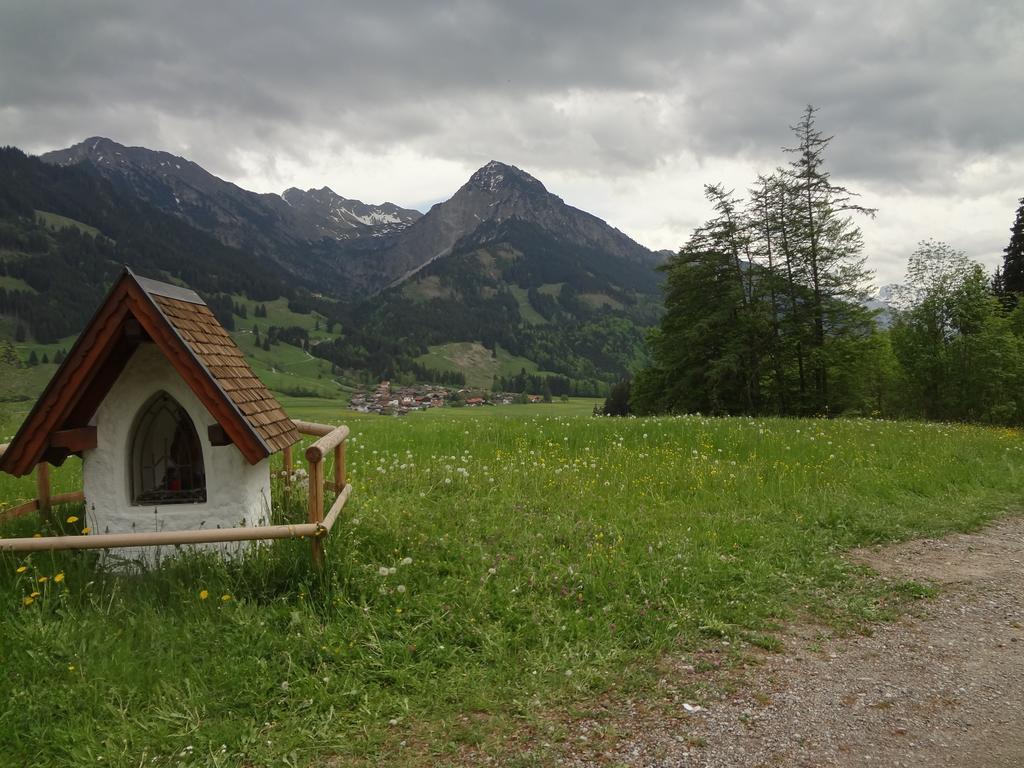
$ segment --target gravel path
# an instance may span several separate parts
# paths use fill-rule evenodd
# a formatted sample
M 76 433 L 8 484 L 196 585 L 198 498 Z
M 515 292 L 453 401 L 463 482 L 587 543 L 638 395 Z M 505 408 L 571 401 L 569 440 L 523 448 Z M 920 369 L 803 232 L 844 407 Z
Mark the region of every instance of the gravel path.
M 993 768 L 1024 766 L 1024 519 L 1009 519 L 974 535 L 957 535 L 939 540 L 919 540 L 881 550 L 852 552 L 851 559 L 875 568 L 886 577 L 930 581 L 941 587 L 938 597 L 926 601 L 918 615 L 878 628 L 871 637 L 820 638 L 807 629 L 786 638 L 786 652 L 765 655 L 760 664 L 719 673 L 703 673 L 683 664 L 665 670 L 663 703 L 617 702 L 596 718 L 576 720 L 569 729 L 570 754 L 562 754 L 561 765 L 729 767 L 792 766 L 951 766 Z M 704 674 L 711 689 L 735 691 L 697 712 L 687 712 L 676 692 L 699 683 Z

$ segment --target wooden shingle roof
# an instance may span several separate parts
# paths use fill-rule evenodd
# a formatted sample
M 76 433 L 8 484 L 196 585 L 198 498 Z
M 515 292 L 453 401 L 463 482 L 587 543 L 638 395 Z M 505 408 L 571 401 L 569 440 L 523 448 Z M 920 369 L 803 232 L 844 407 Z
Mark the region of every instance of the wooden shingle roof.
M 275 398 L 250 368 L 242 353 L 228 333 L 217 320 L 208 306 L 152 292 L 152 298 L 163 314 L 213 378 L 268 446 L 275 452 L 293 444 L 301 438 L 297 429 Z
M 54 439 L 54 433 L 86 426 L 140 342 L 155 343 L 222 428 L 227 437 L 252 465 L 301 439 L 299 433 L 278 402 L 251 370 L 240 350 L 197 293 L 183 287 L 137 277 L 127 268 L 71 349 L 0 460 L 0 471 L 20 476 L 28 473 L 40 460 L 60 464 L 70 452 Z

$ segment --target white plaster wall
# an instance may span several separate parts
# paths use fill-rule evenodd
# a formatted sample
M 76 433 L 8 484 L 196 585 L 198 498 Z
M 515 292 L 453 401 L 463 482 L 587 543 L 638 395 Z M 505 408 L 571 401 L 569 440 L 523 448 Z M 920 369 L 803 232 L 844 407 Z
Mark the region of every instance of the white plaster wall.
M 217 422 L 154 344 L 144 342 L 135 352 L 97 411 L 92 422 L 97 428 L 97 447 L 83 453 L 83 486 L 88 524 L 94 533 L 147 531 L 263 525 L 269 517 L 270 501 L 269 460 L 251 466 L 234 445 L 211 447 L 206 429 Z M 199 504 L 170 504 L 157 507 L 132 505 L 131 500 L 130 450 L 133 426 L 142 408 L 161 390 L 166 392 L 186 410 L 196 428 L 202 448 L 207 486 L 207 502 Z M 117 555 L 154 561 L 161 553 L 150 547 L 116 551 Z M 164 556 L 174 548 L 162 548 Z M 219 548 L 238 549 L 237 544 Z

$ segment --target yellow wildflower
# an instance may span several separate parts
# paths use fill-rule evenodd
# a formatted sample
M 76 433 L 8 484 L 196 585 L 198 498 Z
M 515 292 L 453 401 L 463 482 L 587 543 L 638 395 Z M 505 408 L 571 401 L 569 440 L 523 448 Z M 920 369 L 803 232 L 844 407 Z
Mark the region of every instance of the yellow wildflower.
M 54 582 L 59 583 L 63 582 L 65 577 L 65 576 L 64 572 L 58 572 L 53 578 Z
M 208 599 L 209 595 L 209 591 L 204 589 L 199 592 L 199 598 L 200 600 L 204 600 Z
M 89 534 L 91 532 L 91 528 L 89 527 L 83 527 L 81 531 L 83 535 Z
M 74 672 L 76 668 L 75 665 L 71 664 L 69 664 L 68 667 L 67 666 L 69 672 Z
M 75 515 L 71 515 L 66 518 L 66 522 L 70 524 L 72 524 L 78 522 L 79 518 Z
M 34 602 L 34 598 L 30 596 L 27 596 L 23 598 L 22 602 L 24 606 L 28 606 L 32 604 Z
M 49 580 L 48 576 L 43 575 L 38 577 L 38 582 L 41 583 L 45 583 Z
M 231 595 L 227 594 L 223 594 L 220 601 L 225 602 L 232 600 Z
M 23 566 L 19 566 L 16 570 L 16 573 L 23 573 L 27 570 L 27 566 L 21 565 Z

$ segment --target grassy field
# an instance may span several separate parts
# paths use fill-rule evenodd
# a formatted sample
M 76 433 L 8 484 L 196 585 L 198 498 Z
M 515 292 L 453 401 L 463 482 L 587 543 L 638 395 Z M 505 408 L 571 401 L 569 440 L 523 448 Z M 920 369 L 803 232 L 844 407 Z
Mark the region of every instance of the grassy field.
M 904 601 L 929 593 L 921 584 L 884 582 L 844 563 L 840 553 L 853 546 L 975 527 L 1017 505 L 1024 486 L 1024 439 L 1018 431 L 863 420 L 606 419 L 589 417 L 592 402 L 482 409 L 445 409 L 396 419 L 342 413 L 336 404 L 286 397 L 285 406 L 298 417 L 351 423 L 350 468 L 356 493 L 327 544 L 327 569 L 321 577 L 310 571 L 306 545 L 292 541 L 261 549 L 242 562 L 185 556 L 161 571 L 130 575 L 98 570 L 91 555 L 0 556 L 1 763 L 32 766 L 124 765 L 191 766 L 443 764 L 468 750 L 497 756 L 499 765 L 544 765 L 553 758 L 543 743 L 558 743 L 555 713 L 619 691 L 643 692 L 655 684 L 654 662 L 660 654 L 686 655 L 711 646 L 738 655 L 751 645 L 775 650 L 779 625 L 808 617 L 843 630 L 891 617 Z M 0 501 L 29 494 L 32 484 L 0 477 Z M 301 492 L 286 502 L 279 487 L 279 519 L 302 516 Z M 503 738 L 535 734 L 527 753 L 503 754 Z M 56 474 L 62 488 L 76 483 L 74 461 Z M 0 439 L 11 432 L 18 416 L 11 410 L 0 421 Z M 35 522 L 27 519 L 2 533 L 31 535 Z
M 100 231 L 96 228 L 71 218 L 60 215 L 55 213 L 37 210 L 35 212 L 36 216 L 36 220 L 44 224 L 51 229 L 58 230 L 68 227 L 77 228 L 83 233 L 93 237 L 100 234 Z
M 529 359 L 513 355 L 499 345 L 495 356 L 479 342 L 455 342 L 429 347 L 429 352 L 416 358 L 417 362 L 430 368 L 441 371 L 463 372 L 466 376 L 466 385 L 472 388 L 491 389 L 494 376 L 513 377 L 523 370 L 531 374 L 544 374 L 549 372 L 539 371 L 537 365 Z

